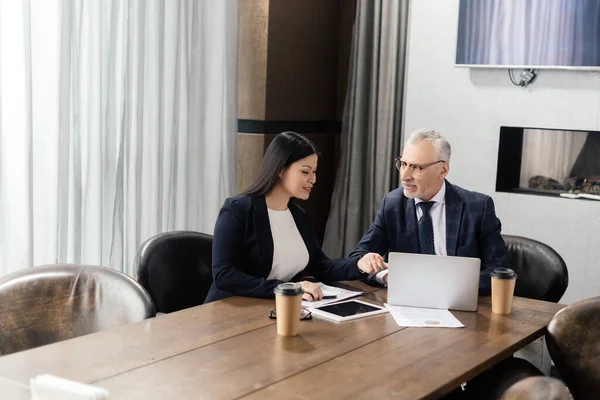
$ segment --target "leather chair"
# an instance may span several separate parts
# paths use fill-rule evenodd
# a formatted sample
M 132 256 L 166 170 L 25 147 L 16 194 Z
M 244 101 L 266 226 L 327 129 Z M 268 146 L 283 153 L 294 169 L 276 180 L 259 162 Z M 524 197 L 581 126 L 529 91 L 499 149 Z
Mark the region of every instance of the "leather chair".
M 515 357 L 509 357 L 484 372 L 467 383 L 467 398 L 471 400 L 497 400 L 501 399 L 504 393 L 515 383 L 530 377 L 543 376 L 542 372 L 529 362 L 523 359 Z
M 566 265 L 561 256 L 548 245 L 529 238 L 511 235 L 503 235 L 507 249 L 509 265 L 518 275 L 514 295 L 528 298 L 554 302 L 558 302 L 566 290 L 568 283 L 568 273 Z M 529 377 L 535 377 L 543 375 L 537 368 L 525 360 L 517 358 L 511 358 L 497 366 L 494 374 L 486 374 L 494 377 L 486 383 L 486 398 L 499 400 L 512 385 Z
M 158 312 L 167 313 L 203 304 L 212 283 L 212 236 L 194 231 L 173 231 L 159 234 L 147 240 L 141 247 L 136 257 L 135 264 L 137 271 L 138 282 L 147 290 L 154 301 Z
M 589 298 L 568 306 L 556 314 L 551 320 L 547 328 L 546 339 L 549 352 L 559 373 L 576 400 L 585 399 L 598 399 L 600 395 L 600 297 Z
M 566 386 L 560 380 L 550 377 L 543 377 L 530 377 L 520 381 L 511 386 L 504 394 L 501 400 L 570 400 L 571 396 Z
M 0 356 L 76 337 L 121 325 L 137 322 L 155 316 L 155 310 L 151 299 L 144 289 L 131 278 L 120 272 L 107 268 L 96 266 L 65 264 L 57 264 L 24 269 L 8 275 L 0 279 Z
M 538 241 L 521 236 L 503 235 L 504 240 L 507 248 L 510 267 L 518 274 L 515 290 L 515 295 L 517 296 L 553 302 L 558 302 L 568 287 L 568 270 L 562 257 L 551 247 Z

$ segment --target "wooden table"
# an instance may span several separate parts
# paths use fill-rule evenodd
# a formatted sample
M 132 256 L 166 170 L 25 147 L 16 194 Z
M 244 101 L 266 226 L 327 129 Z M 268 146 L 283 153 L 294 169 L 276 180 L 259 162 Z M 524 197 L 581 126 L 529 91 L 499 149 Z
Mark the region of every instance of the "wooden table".
M 511 316 L 492 315 L 489 298 L 480 298 L 478 312 L 453 312 L 466 328 L 402 328 L 387 314 L 340 323 L 318 318 L 301 322 L 301 335 L 294 338 L 278 337 L 273 320 L 268 319 L 268 310 L 275 304 L 271 300 L 231 298 L 225 300 L 105 331 L 6 356 L 0 358 L 0 393 L 10 389 L 13 399 L 29 399 L 29 394 L 17 384 L 27 384 L 30 378 L 43 372 L 108 388 L 112 399 L 223 399 L 304 398 L 308 395 L 325 399 L 348 398 L 395 398 L 400 399 L 439 398 L 542 335 L 549 319 L 564 306 L 516 297 Z M 361 286 L 366 292 L 362 299 L 379 305 L 386 300 L 386 291 Z

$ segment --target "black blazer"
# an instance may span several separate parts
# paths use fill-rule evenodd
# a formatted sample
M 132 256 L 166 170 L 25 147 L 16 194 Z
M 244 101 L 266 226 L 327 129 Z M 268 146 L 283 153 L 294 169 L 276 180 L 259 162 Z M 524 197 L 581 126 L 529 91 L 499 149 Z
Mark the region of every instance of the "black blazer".
M 232 296 L 243 296 L 265 298 L 274 298 L 273 290 L 282 281 L 266 279 L 271 271 L 273 259 L 273 241 L 265 198 L 260 196 L 239 195 L 226 200 L 219 213 L 214 230 L 212 265 L 214 282 L 209 290 L 205 303 L 211 302 Z M 357 257 L 346 259 L 330 259 L 326 257 L 313 235 L 311 223 L 307 211 L 291 201 L 288 206 L 309 253 L 309 262 L 305 269 L 295 276 L 291 281 L 297 281 L 310 276 L 321 282 L 361 279 L 363 275 L 357 267 Z

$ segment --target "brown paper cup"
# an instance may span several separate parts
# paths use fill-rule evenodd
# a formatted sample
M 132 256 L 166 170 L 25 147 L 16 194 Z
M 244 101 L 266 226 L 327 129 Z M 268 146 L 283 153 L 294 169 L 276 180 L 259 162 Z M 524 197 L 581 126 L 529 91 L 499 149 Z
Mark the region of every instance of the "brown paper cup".
M 505 268 L 497 268 L 491 273 L 492 309 L 493 313 L 506 315 L 511 313 L 515 286 L 517 276 L 511 269 Z
M 299 328 L 301 312 L 301 307 L 303 291 L 298 283 L 285 283 L 277 286 L 275 290 L 277 323 L 277 333 L 282 336 L 297 336 L 299 333 Z

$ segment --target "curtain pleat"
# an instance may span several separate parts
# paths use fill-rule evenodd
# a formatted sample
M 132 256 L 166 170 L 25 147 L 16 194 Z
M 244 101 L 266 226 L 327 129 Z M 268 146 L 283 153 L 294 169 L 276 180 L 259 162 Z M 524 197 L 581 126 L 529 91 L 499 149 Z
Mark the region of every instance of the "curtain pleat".
M 164 231 L 186 229 L 211 233 L 221 204 L 225 198 L 235 192 L 237 101 L 237 0 L 107 0 L 103 1 L 65 0 L 23 1 L 0 0 L 0 254 L 0 275 L 35 265 L 60 262 L 86 263 L 109 266 L 133 275 L 132 264 L 140 244 L 149 237 Z
M 325 253 L 331 257 L 346 256 L 367 230 L 377 211 L 385 194 L 398 185 L 398 175 L 392 160 L 400 154 L 402 110 L 408 19 L 408 2 L 388 0 L 358 0 L 353 34 L 348 83 L 342 126 L 342 155 L 336 178 L 323 246 Z

